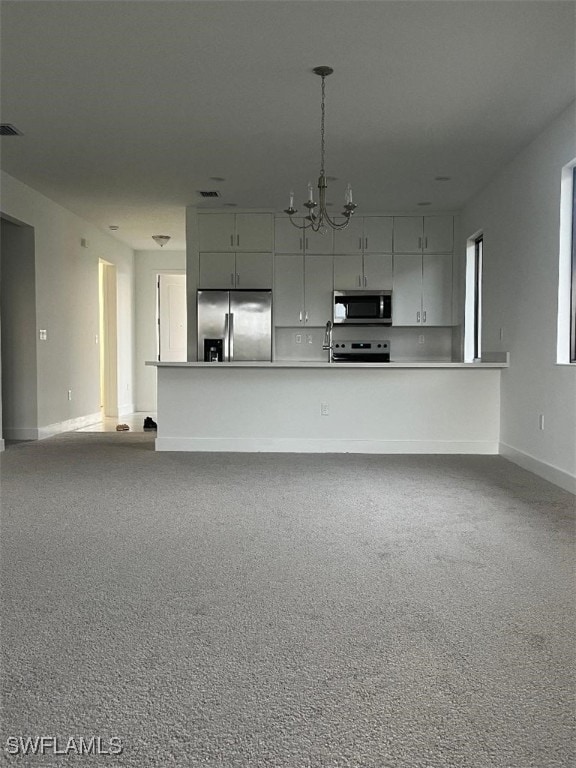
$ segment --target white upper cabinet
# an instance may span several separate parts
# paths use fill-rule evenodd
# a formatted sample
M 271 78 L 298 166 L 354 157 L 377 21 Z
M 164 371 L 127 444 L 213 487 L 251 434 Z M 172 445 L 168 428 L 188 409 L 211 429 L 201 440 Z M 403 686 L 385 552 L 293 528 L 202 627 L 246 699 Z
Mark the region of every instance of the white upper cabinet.
M 348 225 L 345 229 L 334 231 L 334 254 L 354 254 L 363 252 L 363 238 L 364 234 L 363 227 L 363 219 L 352 217 Z M 338 218 L 337 222 L 343 222 L 345 218 Z
M 400 216 L 394 218 L 394 225 L 393 248 L 395 253 L 407 254 L 412 253 L 451 253 L 453 249 L 453 216 L 429 216 L 425 217 L 415 216 Z
M 363 257 L 364 275 L 364 288 L 378 290 L 391 290 L 393 287 L 393 254 L 365 253 Z
M 300 253 L 333 254 L 333 231 L 329 229 L 323 233 L 315 232 L 310 228 L 300 229 L 306 220 L 302 217 L 294 217 L 294 221 L 299 227 L 294 226 L 288 217 L 277 217 L 275 220 L 274 245 L 276 253 Z
M 429 217 L 424 217 L 424 236 L 423 249 L 424 253 L 452 253 L 454 241 L 454 225 L 452 216 L 431 216 Z
M 368 217 L 351 218 L 349 225 L 344 229 L 334 231 L 334 254 L 352 254 L 360 252 L 385 253 L 391 253 L 393 244 L 393 217 L 370 216 Z
M 392 320 L 393 326 L 412 326 L 421 324 L 422 300 L 422 256 L 415 254 L 408 254 L 394 260 L 393 295 L 392 312 Z
M 337 253 L 334 257 L 334 290 L 364 289 L 369 290 L 391 290 L 393 282 L 393 254 L 381 254 L 357 253 L 346 255 Z
M 252 253 L 206 252 L 200 254 L 199 277 L 199 288 L 204 289 L 270 289 L 272 285 L 272 254 L 256 252 Z
M 394 217 L 393 249 L 395 253 L 409 254 L 422 252 L 423 236 L 423 217 L 415 216 L 402 216 L 400 217 Z
M 328 321 L 332 319 L 333 309 L 332 255 L 320 254 L 307 254 L 304 260 L 304 318 L 306 326 L 325 326 Z
M 276 217 L 274 221 L 274 248 L 276 253 L 280 253 L 293 254 L 302 253 L 304 247 L 303 230 L 296 227 L 291 221 L 289 217 Z M 295 217 L 295 222 L 301 227 L 303 223 L 303 217 Z
M 271 214 L 233 214 L 207 213 L 198 215 L 199 245 L 199 251 L 204 252 L 212 251 L 219 252 L 230 251 L 269 252 L 273 251 L 273 218 Z

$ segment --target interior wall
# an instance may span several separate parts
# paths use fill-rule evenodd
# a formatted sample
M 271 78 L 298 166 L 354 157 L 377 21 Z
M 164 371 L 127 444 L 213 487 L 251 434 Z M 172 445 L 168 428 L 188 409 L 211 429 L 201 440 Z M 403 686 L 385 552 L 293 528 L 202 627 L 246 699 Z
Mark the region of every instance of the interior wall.
M 2 171 L 2 213 L 35 228 L 36 330 L 47 329 L 47 340 L 37 343 L 38 402 L 37 426 L 40 436 L 58 430 L 65 424 L 99 415 L 99 326 L 98 265 L 100 257 L 116 265 L 118 277 L 118 388 L 120 413 L 133 411 L 134 347 L 134 298 L 133 251 L 111 236 Z
M 157 358 L 157 275 L 161 272 L 186 272 L 186 251 L 149 250 L 151 251 L 136 251 L 134 260 L 135 270 L 135 298 L 136 320 L 135 359 L 135 410 L 142 412 L 156 412 L 157 389 L 156 384 L 156 368 L 144 364 Z
M 501 451 L 526 467 L 576 491 L 576 366 L 556 364 L 556 342 L 558 305 L 560 197 L 562 168 L 576 156 L 576 104 L 572 104 L 534 141 L 519 154 L 493 181 L 468 203 L 463 212 L 460 251 L 464 259 L 466 238 L 479 231 L 483 231 L 483 315 L 482 342 L 484 351 L 505 350 L 510 351 L 510 367 L 502 372 Z M 540 415 L 544 416 L 544 430 L 540 429 Z
M 37 339 L 35 293 L 34 231 L 31 227 L 21 226 L 0 218 L 0 296 L 2 375 L 0 437 L 4 436 L 8 439 L 33 439 L 36 435 L 38 408 L 37 363 Z

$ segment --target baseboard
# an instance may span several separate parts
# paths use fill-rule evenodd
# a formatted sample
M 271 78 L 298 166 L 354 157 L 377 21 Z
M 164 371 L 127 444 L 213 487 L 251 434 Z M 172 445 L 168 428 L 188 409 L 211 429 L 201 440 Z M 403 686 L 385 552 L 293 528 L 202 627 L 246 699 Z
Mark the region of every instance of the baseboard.
M 38 428 L 36 438 L 21 438 L 24 439 L 43 439 L 65 432 L 74 431 L 91 425 L 100 422 L 102 418 L 101 413 L 96 413 L 60 422 L 54 423 L 45 427 Z
M 537 475 L 571 493 L 576 494 L 576 477 L 562 470 L 501 442 L 499 449 L 499 454 L 521 467 Z
M 134 403 L 124 404 L 119 406 L 118 411 L 118 419 L 123 418 L 132 414 L 135 412 Z
M 423 441 L 379 440 L 281 438 L 212 438 L 166 437 L 158 436 L 155 442 L 156 451 L 219 452 L 237 452 L 336 453 L 393 454 L 498 454 L 498 443 L 494 441 Z
M 38 428 L 15 428 L 3 427 L 4 440 L 25 441 L 35 440 L 39 439 L 39 432 Z

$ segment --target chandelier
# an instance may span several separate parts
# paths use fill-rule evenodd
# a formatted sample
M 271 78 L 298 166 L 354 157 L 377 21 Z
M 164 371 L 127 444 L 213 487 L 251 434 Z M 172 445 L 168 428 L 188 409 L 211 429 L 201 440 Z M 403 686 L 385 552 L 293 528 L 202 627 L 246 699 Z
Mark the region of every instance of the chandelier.
M 340 223 L 329 217 L 326 207 L 326 197 L 327 181 L 325 171 L 325 78 L 335 71 L 330 67 L 320 66 L 314 68 L 312 72 L 321 77 L 322 82 L 321 89 L 321 154 L 320 175 L 318 181 L 319 198 L 318 202 L 314 201 L 314 193 L 312 183 L 308 182 L 308 199 L 303 205 L 309 210 L 303 224 L 297 224 L 293 217 L 298 211 L 294 207 L 294 193 L 290 191 L 289 206 L 284 212 L 289 215 L 291 223 L 299 229 L 311 229 L 316 232 L 320 230 L 324 231 L 327 226 L 338 231 L 347 227 L 357 206 L 353 203 L 351 187 L 349 183 L 345 192 L 345 202 L 342 214 L 344 220 Z

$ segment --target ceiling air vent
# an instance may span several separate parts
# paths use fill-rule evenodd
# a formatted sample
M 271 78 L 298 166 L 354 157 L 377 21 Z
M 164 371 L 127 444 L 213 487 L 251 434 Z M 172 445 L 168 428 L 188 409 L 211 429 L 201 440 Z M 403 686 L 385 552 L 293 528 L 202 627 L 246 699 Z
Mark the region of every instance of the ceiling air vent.
M 23 135 L 21 131 L 20 131 L 11 124 L 0 124 L 0 136 L 14 136 Z
M 218 198 L 221 196 L 219 191 L 215 190 L 202 190 L 198 191 L 198 193 L 202 198 Z

